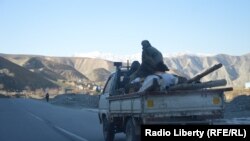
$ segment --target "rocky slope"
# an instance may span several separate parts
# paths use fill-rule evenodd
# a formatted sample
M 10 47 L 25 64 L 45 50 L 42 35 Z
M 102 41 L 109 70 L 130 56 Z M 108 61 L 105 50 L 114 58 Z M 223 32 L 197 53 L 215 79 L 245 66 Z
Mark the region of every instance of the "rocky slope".
M 79 72 L 73 67 L 69 65 L 56 62 L 50 59 L 48 59 L 40 57 L 32 57 L 24 63 L 23 66 L 24 67 L 45 77 L 48 79 L 51 79 L 55 81 L 60 79 L 61 80 L 77 81 L 78 80 L 86 81 L 89 79 L 81 73 Z
M 16 55 L 0 54 L 0 55 L 13 62 L 30 70 L 40 74 L 47 78 L 54 80 L 61 79 L 79 80 L 81 79 L 85 80 L 98 81 L 102 81 L 109 76 L 110 72 L 114 71 L 115 69 L 112 62 L 110 61 L 99 59 L 88 58 L 68 57 L 54 57 L 44 56 L 22 55 Z
M 181 72 L 186 76 L 188 76 L 192 77 L 202 71 L 210 67 L 215 64 L 222 63 L 223 67 L 216 71 L 210 74 L 203 78 L 203 81 L 206 81 L 218 79 L 226 79 L 229 85 L 235 86 L 239 86 L 243 87 L 245 83 L 250 81 L 250 54 L 248 54 L 241 56 L 233 56 L 222 54 L 218 54 L 220 55 L 212 56 L 205 56 L 201 57 L 190 55 L 185 55 L 177 57 L 169 58 L 165 58 L 165 62 L 169 67 L 171 69 L 177 70 Z
M 2 57 L 0 57 L 0 83 L 2 87 L 1 89 L 9 90 L 14 91 L 22 90 L 27 88 L 28 87 L 31 89 L 44 88 L 48 88 L 57 87 L 57 85 L 48 80 L 43 77 L 32 72 L 31 72 L 23 67 L 21 67 L 18 65 L 17 65 Z

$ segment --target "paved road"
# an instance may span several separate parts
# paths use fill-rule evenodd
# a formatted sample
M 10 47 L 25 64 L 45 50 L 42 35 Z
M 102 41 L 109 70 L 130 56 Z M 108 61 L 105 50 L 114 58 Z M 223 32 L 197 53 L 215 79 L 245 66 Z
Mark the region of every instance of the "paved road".
M 0 141 L 103 141 L 102 126 L 99 124 L 97 112 L 91 110 L 85 109 L 73 109 L 56 106 L 50 104 L 43 101 L 34 100 L 28 99 L 14 99 L 0 98 Z M 250 115 L 245 118 L 235 118 L 219 120 L 215 123 L 220 124 L 250 124 Z M 124 141 L 125 139 L 124 134 L 119 134 L 115 136 L 115 141 Z
M 102 128 L 99 123 L 97 113 L 90 110 L 76 109 L 72 109 L 55 106 L 45 102 L 35 100 L 27 99 L 14 99 L 0 98 L 0 141 L 103 141 Z M 124 134 L 117 134 L 115 140 L 118 141 L 124 141 Z

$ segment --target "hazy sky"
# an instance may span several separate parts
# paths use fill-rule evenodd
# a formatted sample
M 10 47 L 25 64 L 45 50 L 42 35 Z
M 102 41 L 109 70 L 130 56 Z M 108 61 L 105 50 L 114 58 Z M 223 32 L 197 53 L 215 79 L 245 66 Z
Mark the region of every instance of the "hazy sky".
M 23 54 L 32 54 L 62 56 L 71 56 L 75 54 L 97 51 L 102 52 L 108 52 L 118 54 L 132 54 L 141 52 L 141 47 L 140 42 L 144 39 L 148 39 L 154 47 L 165 53 L 176 53 L 181 52 L 200 53 L 215 54 L 222 53 L 234 55 L 242 55 L 250 52 L 250 0 L 0 0 L 0 53 Z

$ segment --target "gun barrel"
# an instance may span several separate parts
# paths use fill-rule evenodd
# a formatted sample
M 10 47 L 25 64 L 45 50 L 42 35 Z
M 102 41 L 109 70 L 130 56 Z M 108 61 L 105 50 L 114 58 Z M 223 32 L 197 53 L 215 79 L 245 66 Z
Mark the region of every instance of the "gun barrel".
M 211 81 L 200 83 L 190 83 L 192 84 L 185 83 L 173 86 L 168 89 L 169 90 L 192 90 L 197 89 L 208 88 L 221 86 L 225 86 L 227 83 L 225 79 L 220 79 L 222 80 L 217 80 Z
M 187 81 L 187 83 L 191 83 L 197 81 L 198 81 L 203 77 L 216 70 L 222 67 L 222 64 L 220 63 L 218 64 L 217 64 L 210 68 L 199 74 Z

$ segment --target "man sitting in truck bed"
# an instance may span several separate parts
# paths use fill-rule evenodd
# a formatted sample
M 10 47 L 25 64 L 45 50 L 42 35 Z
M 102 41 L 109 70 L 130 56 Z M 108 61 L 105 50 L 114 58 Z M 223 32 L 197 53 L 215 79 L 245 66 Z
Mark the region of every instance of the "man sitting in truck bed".
M 145 78 L 147 76 L 155 73 L 159 67 L 163 67 L 166 69 L 163 71 L 167 71 L 169 70 L 167 66 L 163 63 L 163 57 L 160 51 L 153 47 L 148 40 L 143 40 L 141 43 L 143 51 L 142 52 L 142 61 L 141 65 L 137 71 L 131 75 L 130 80 L 131 81 L 138 77 L 143 78 Z
M 160 70 L 164 72 L 169 70 L 167 66 L 163 63 L 163 57 L 160 51 L 153 47 L 148 40 L 143 40 L 141 43 L 143 51 L 142 52 L 142 61 L 141 65 L 137 71 L 133 73 L 130 77 L 130 81 L 129 85 L 132 86 L 134 85 L 130 85 L 131 83 L 136 82 L 135 85 L 137 85 L 132 91 L 136 91 L 138 90 L 138 83 L 140 83 L 140 82 L 136 80 L 141 79 L 139 80 L 146 78 L 147 76 L 155 74 L 155 72 L 159 71 Z
M 140 65 L 139 61 L 133 61 L 130 68 L 124 76 L 123 85 L 124 85 L 125 93 L 129 93 L 129 89 L 130 85 L 129 84 L 130 80 L 130 76 L 134 73 L 139 69 Z

